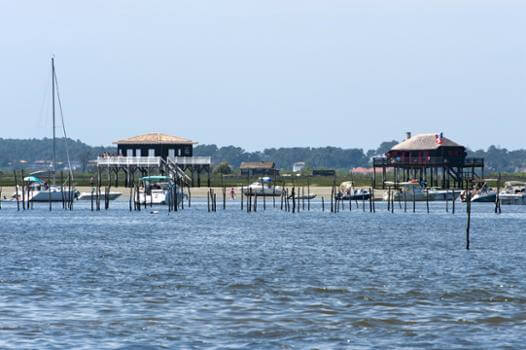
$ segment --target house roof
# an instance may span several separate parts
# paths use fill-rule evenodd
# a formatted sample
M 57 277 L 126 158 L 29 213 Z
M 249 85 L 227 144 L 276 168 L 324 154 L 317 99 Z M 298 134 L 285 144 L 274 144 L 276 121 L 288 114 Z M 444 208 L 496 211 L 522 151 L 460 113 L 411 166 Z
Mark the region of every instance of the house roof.
M 113 142 L 113 144 L 197 144 L 197 142 L 181 137 L 166 134 L 157 132 L 153 132 L 146 134 L 135 136 L 129 138 L 123 139 Z
M 441 147 L 465 147 L 445 137 L 439 138 L 438 134 L 428 133 L 430 134 L 421 134 L 415 135 L 396 145 L 390 151 L 404 151 L 427 150 L 432 150 L 437 149 Z
M 261 161 L 263 162 L 242 162 L 240 166 L 240 169 L 270 169 L 274 168 L 275 165 L 274 162 L 265 162 Z

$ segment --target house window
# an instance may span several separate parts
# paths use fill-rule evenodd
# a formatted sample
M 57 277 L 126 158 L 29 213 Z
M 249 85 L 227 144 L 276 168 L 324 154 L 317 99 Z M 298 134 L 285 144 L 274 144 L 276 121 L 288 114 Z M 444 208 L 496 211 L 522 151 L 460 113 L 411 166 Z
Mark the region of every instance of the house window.
M 181 150 L 179 147 L 178 152 L 178 156 L 181 156 Z
M 127 149 L 126 152 L 126 156 L 131 157 L 133 156 L 133 149 Z
M 175 158 L 175 149 L 169 149 L 168 152 L 168 157 L 171 158 Z
M 191 149 L 187 147 L 186 149 L 185 147 L 185 155 L 189 156 L 191 152 Z
M 141 155 L 141 149 L 136 149 L 135 153 L 136 155 L 136 157 L 140 157 Z
M 148 156 L 150 157 L 154 157 L 155 155 L 155 149 L 149 149 L 148 152 Z

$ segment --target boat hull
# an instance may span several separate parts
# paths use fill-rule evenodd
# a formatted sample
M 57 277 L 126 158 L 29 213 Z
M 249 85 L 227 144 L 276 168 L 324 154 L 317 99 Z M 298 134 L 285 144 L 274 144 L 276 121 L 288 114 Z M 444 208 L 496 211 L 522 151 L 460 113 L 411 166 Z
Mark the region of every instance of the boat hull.
M 317 197 L 316 196 L 315 194 L 311 194 L 313 195 L 296 196 L 293 198 L 296 200 L 311 200 Z M 292 196 L 289 196 L 290 199 L 292 199 Z
M 172 191 L 154 191 L 145 194 L 142 190 L 139 194 L 139 203 L 149 205 L 167 205 L 172 199 Z M 179 206 L 184 199 L 184 194 L 178 191 L 177 196 L 177 200 Z
M 526 205 L 526 195 L 524 194 L 500 194 L 499 197 L 501 204 L 508 205 Z
M 252 190 L 248 189 L 243 189 L 243 192 L 245 196 L 255 195 L 260 196 L 274 196 L 278 197 L 282 195 L 282 190 L 279 188 L 274 189 L 270 188 L 260 189 L 262 188 L 256 189 L 251 188 L 253 189 Z
M 490 194 L 478 195 L 474 195 L 472 199 L 471 198 L 471 202 L 486 203 L 491 202 L 495 202 L 496 200 L 496 193 L 492 193 Z
M 433 201 L 450 201 L 456 199 L 460 195 L 460 191 L 430 191 L 429 196 L 424 192 L 420 191 L 414 193 L 410 191 L 406 191 L 404 199 L 404 192 L 398 192 L 392 193 L 395 201 L 400 201 L 404 200 L 409 201 L 428 201 L 426 200 Z M 385 192 L 384 196 L 384 200 L 388 200 L 389 194 Z
M 78 197 L 77 199 L 80 200 L 90 200 L 93 198 L 94 201 L 96 199 L 96 195 L 94 192 L 93 194 L 90 192 L 82 192 Z M 108 195 L 109 200 L 114 200 L 121 196 L 122 194 L 119 192 L 110 192 Z M 105 196 L 103 192 L 100 194 L 101 198 L 104 198 Z
M 74 199 L 76 195 L 76 191 L 69 191 L 67 190 L 63 191 L 57 190 L 47 191 L 43 191 L 39 191 L 31 193 L 29 193 L 29 201 L 34 202 L 59 202 L 66 201 Z
M 342 196 L 339 198 L 337 199 L 344 200 L 367 200 L 371 197 L 369 193 L 364 193 L 364 194 L 346 195 Z

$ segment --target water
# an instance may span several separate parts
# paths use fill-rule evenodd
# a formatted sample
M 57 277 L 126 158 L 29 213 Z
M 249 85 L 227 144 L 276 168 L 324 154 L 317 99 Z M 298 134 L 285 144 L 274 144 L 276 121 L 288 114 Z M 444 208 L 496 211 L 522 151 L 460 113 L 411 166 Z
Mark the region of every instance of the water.
M 205 203 L 195 203 L 183 212 L 168 214 L 164 207 L 158 215 L 145 211 L 129 213 L 126 202 L 114 202 L 110 211 L 90 212 L 87 203 L 79 203 L 72 213 L 57 209 L 50 213 L 44 203 L 31 211 L 17 212 L 12 203 L 4 203 L 0 215 L 0 348 L 121 348 L 125 349 L 160 348 L 270 348 L 275 349 L 390 348 L 432 348 L 441 349 L 522 348 L 526 342 L 526 240 L 524 234 L 526 207 L 505 206 L 501 215 L 494 214 L 492 205 L 473 204 L 471 251 L 465 251 L 465 206 L 457 205 L 457 215 L 445 213 L 444 203 L 431 203 L 431 214 L 425 213 L 425 204 L 418 202 L 418 213 L 387 212 L 383 204 L 377 203 L 377 214 L 345 210 L 337 214 L 322 212 L 318 203 L 314 211 L 294 214 L 268 209 L 249 214 L 240 211 L 238 204 L 208 214 Z

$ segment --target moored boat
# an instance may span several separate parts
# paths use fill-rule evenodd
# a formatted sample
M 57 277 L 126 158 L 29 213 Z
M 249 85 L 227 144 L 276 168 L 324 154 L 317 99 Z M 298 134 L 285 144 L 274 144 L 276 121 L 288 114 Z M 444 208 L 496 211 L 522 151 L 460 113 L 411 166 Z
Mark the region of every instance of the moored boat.
M 338 193 L 336 194 L 336 198 L 340 200 L 365 200 L 369 199 L 371 195 L 368 189 L 362 188 L 355 188 L 353 181 L 345 181 L 340 184 Z
M 499 199 L 501 204 L 512 205 L 526 205 L 526 183 L 517 181 L 509 181 L 504 184 L 504 188 L 499 194 Z
M 437 188 L 427 188 L 415 179 L 406 182 L 398 183 L 399 189 L 393 189 L 390 194 L 389 191 L 385 192 L 383 198 L 385 200 L 391 199 L 390 196 L 396 201 L 402 200 L 413 201 L 448 201 L 456 199 L 460 194 L 461 192 L 457 190 L 445 190 Z
M 471 202 L 481 202 L 479 203 L 495 202 L 497 197 L 497 193 L 494 189 L 490 188 L 486 182 L 479 182 L 475 187 L 475 188 L 471 190 Z M 460 197 L 463 202 L 465 202 L 467 198 L 467 194 L 465 190 L 461 193 Z
M 282 192 L 282 187 L 275 185 L 270 177 L 262 177 L 255 182 L 246 187 L 243 187 L 243 191 L 244 195 L 270 196 L 281 196 Z
M 184 198 L 184 194 L 181 186 L 176 186 L 171 177 L 157 175 L 159 176 L 148 176 L 141 178 L 141 187 L 139 191 L 138 199 L 140 203 L 156 205 L 166 205 L 172 201 L 174 189 L 176 192 L 178 206 Z

